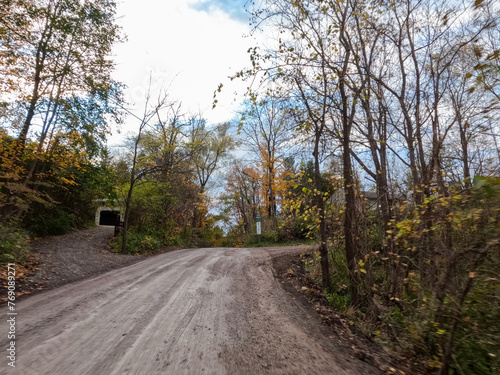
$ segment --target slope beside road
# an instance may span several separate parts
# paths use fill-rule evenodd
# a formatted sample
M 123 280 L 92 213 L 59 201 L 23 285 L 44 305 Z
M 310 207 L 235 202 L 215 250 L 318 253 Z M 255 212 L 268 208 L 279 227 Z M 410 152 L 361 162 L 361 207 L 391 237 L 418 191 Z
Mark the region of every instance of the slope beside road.
M 5 356 L 0 365 L 0 373 L 29 375 L 34 374 L 175 374 L 379 374 L 378 370 L 340 350 L 329 338 L 322 333 L 316 319 L 310 319 L 310 312 L 294 300 L 274 277 L 271 265 L 271 252 L 301 251 L 298 249 L 252 249 L 212 248 L 181 250 L 158 255 L 120 269 L 113 270 L 97 277 L 80 281 L 20 300 L 16 305 L 16 369 L 8 368 Z M 6 318 L 0 326 L 2 348 L 8 348 Z M 2 305 L 4 318 L 7 310 Z

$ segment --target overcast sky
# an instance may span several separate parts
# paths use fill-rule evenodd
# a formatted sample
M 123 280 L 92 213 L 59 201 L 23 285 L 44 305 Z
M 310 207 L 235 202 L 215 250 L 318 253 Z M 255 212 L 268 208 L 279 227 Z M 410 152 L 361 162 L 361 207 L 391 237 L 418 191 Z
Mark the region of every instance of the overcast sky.
M 212 123 L 227 121 L 233 117 L 242 97 L 235 97 L 235 92 L 243 93 L 246 84 L 239 82 L 230 82 L 227 77 L 247 66 L 249 61 L 247 50 L 256 43 L 253 38 L 243 36 L 249 34 L 248 15 L 243 8 L 247 0 L 120 0 L 118 8 L 119 23 L 127 36 L 128 41 L 116 47 L 114 51 L 117 68 L 115 78 L 128 86 L 125 97 L 133 111 L 139 114 L 143 109 L 143 100 L 148 87 L 150 72 L 157 83 L 155 89 L 162 85 L 169 87 L 170 98 L 181 101 L 185 112 L 201 113 Z M 212 110 L 213 93 L 221 82 L 225 85 L 216 109 Z M 121 132 L 134 131 L 138 126 L 137 121 L 130 117 Z M 119 143 L 122 136 L 117 135 L 115 130 L 109 143 Z

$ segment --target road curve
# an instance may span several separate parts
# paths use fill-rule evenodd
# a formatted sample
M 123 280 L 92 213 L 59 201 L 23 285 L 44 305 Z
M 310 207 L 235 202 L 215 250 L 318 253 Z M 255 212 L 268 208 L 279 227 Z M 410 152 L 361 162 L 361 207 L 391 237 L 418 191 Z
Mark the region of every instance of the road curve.
M 5 356 L 0 367 L 0 373 L 29 375 L 40 374 L 74 375 L 183 374 L 378 374 L 376 370 L 338 350 L 331 339 L 322 334 L 317 320 L 288 294 L 274 277 L 269 252 L 288 250 L 211 248 L 182 250 L 162 254 L 108 273 L 26 298 L 16 303 L 16 369 L 9 368 Z M 6 308 L 3 304 L 2 323 L 0 327 L 2 348 L 8 349 Z

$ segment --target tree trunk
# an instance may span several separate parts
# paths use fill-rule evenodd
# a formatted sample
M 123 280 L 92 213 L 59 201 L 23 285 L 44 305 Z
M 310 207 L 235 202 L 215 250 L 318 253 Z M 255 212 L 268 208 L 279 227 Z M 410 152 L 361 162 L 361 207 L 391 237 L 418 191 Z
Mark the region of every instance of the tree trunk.
M 319 224 L 320 240 L 319 250 L 321 259 L 322 279 L 322 284 L 325 289 L 330 287 L 331 282 L 329 264 L 327 242 L 326 219 L 325 220 L 324 201 L 321 192 L 321 176 L 319 154 L 319 144 L 322 131 L 316 127 L 314 151 L 315 175 L 315 187 L 317 191 L 315 195 L 316 205 L 318 210 L 320 222 Z
M 122 230 L 122 246 L 121 250 L 123 254 L 127 253 L 127 236 L 129 221 L 130 208 L 130 204 L 132 199 L 133 181 L 133 177 L 131 180 L 131 185 L 130 187 L 127 195 L 125 211 L 124 216 L 124 224 Z
M 17 140 L 16 148 L 14 154 L 15 158 L 20 160 L 25 146 L 29 130 L 30 129 L 32 120 L 35 114 L 36 107 L 38 103 L 42 71 L 44 70 L 48 43 L 52 37 L 53 31 L 52 19 L 53 14 L 49 14 L 46 20 L 45 27 L 39 40 L 35 56 L 35 62 L 34 83 L 29 106 L 23 126 Z M 54 15 L 58 10 L 57 4 L 54 9 Z
M 355 194 L 353 173 L 349 150 L 349 137 L 344 134 L 343 172 L 345 197 L 344 224 L 345 250 L 346 259 L 350 278 L 354 290 L 357 286 L 357 282 L 355 276 L 356 265 L 357 245 L 355 241 L 355 229 L 354 229 L 356 221 L 355 215 L 356 211 L 355 202 Z
M 191 243 L 197 245 L 199 241 L 200 237 L 200 231 L 201 227 L 200 222 L 200 211 L 198 207 L 198 203 L 200 202 L 199 198 L 203 197 L 204 191 L 204 185 L 202 185 L 195 199 L 194 204 L 192 223 L 192 228 Z

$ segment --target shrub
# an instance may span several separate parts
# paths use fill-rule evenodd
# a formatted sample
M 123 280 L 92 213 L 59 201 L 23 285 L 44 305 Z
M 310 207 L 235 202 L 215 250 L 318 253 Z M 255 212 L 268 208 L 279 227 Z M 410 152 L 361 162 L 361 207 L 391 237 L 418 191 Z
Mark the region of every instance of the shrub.
M 248 247 L 261 246 L 271 246 L 275 245 L 279 243 L 279 239 L 278 232 L 275 230 L 264 231 L 260 237 L 256 234 L 249 234 L 244 237 L 244 246 Z
M 162 241 L 155 236 L 143 233 L 137 232 L 133 230 L 129 230 L 127 238 L 127 249 L 126 253 L 134 255 L 137 254 L 142 254 L 152 252 L 162 247 L 163 245 Z M 122 237 L 120 233 L 120 235 L 114 238 L 110 245 L 111 250 L 114 252 L 121 252 Z
M 24 264 L 28 259 L 30 254 L 29 243 L 29 238 L 27 234 L 17 226 L 0 223 L 0 262 L 3 264 L 11 262 L 12 263 Z
M 41 237 L 53 235 L 59 235 L 67 233 L 71 231 L 73 219 L 71 215 L 65 211 L 57 209 L 52 211 L 48 211 L 43 215 L 39 215 L 35 221 L 33 221 L 29 227 L 29 229 L 33 236 L 37 237 Z
M 278 233 L 279 232 L 275 230 L 271 230 L 263 233 L 262 237 L 262 241 L 264 242 L 277 243 L 279 240 Z

